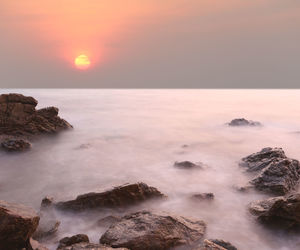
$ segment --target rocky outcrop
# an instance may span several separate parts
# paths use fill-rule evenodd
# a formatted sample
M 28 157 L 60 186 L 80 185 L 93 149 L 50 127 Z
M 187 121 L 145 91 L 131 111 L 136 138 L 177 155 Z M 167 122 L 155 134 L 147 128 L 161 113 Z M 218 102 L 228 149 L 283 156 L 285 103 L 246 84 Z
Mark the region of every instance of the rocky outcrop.
M 264 148 L 259 152 L 248 156 L 242 159 L 241 166 L 246 167 L 248 171 L 258 173 L 254 179 L 250 181 L 250 185 L 252 185 L 256 190 L 267 192 L 276 195 L 284 195 L 294 189 L 298 183 L 300 176 L 300 165 L 298 160 L 292 159 L 286 157 L 284 151 L 280 148 Z
M 10 152 L 13 151 L 23 151 L 27 150 L 31 148 L 31 144 L 26 140 L 22 139 L 9 139 L 7 138 L 1 142 L 1 147 L 5 150 Z
M 39 223 L 39 217 L 36 212 L 32 209 L 28 207 L 22 205 L 0 201 L 0 249 L 15 249 L 30 248 L 30 238 L 36 229 Z
M 21 136 L 26 137 L 46 133 L 53 133 L 65 129 L 73 127 L 66 121 L 58 116 L 58 109 L 55 107 L 51 107 L 35 110 L 38 102 L 34 98 L 21 95 L 22 94 L 2 94 L 0 97 L 0 135 L 13 136 Z
M 84 194 L 79 196 L 74 200 L 56 203 L 55 206 L 58 209 L 76 211 L 81 211 L 89 209 L 113 208 L 130 206 L 150 199 L 156 198 L 160 198 L 165 197 L 162 193 L 155 188 L 148 185 L 144 183 L 136 183 L 134 184 L 128 184 L 121 186 L 116 187 L 111 190 L 103 192 L 97 193 L 92 193 Z
M 124 248 L 113 248 L 103 245 L 99 244 L 87 243 L 79 243 L 69 246 L 59 248 L 59 250 L 128 250 L 130 249 Z
M 212 200 L 214 199 L 214 194 L 212 193 L 196 193 L 198 194 L 193 194 L 191 197 L 192 200 L 197 201 Z
M 83 234 L 78 234 L 71 237 L 66 237 L 62 239 L 59 241 L 59 245 L 57 249 L 61 249 L 65 247 L 71 246 L 78 243 L 89 243 L 89 239 L 87 235 Z
M 300 226 L 300 193 L 297 194 L 293 194 L 286 197 L 282 196 L 272 198 L 264 200 L 253 202 L 249 205 L 249 209 L 252 214 L 256 216 L 260 222 L 273 228 L 292 229 Z
M 171 215 L 166 213 L 154 213 L 147 211 L 141 211 L 125 216 L 118 222 L 113 224 L 102 236 L 100 240 L 100 243 L 108 245 L 114 248 L 117 247 L 125 247 L 134 250 L 150 250 L 154 249 L 159 250 L 169 249 L 173 247 L 185 245 L 192 245 L 203 239 L 204 233 L 205 235 L 206 226 L 204 222 L 199 220 L 194 220 L 178 216 Z
M 247 120 L 243 118 L 236 118 L 238 119 L 234 119 L 229 123 L 227 123 L 227 125 L 232 126 L 261 126 L 263 125 L 259 122 L 255 121 Z
M 189 161 L 185 161 L 179 162 L 176 161 L 174 164 L 174 167 L 184 169 L 192 169 L 196 168 L 200 169 L 204 167 L 203 166 L 201 163 L 196 163 L 198 164 Z

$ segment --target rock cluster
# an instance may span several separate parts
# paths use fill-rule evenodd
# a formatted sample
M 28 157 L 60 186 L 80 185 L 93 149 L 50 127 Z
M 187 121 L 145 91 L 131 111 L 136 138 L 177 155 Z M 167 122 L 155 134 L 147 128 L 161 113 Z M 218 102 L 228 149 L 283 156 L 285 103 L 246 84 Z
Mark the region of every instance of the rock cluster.
M 255 121 L 247 120 L 244 118 L 236 118 L 238 119 L 234 119 L 229 123 L 227 124 L 230 126 L 261 126 L 263 125 L 259 122 Z
M 7 138 L 1 142 L 1 146 L 4 150 L 9 151 L 23 151 L 27 150 L 31 148 L 31 143 L 26 140 L 22 139 L 18 139 L 14 138 L 10 139 Z

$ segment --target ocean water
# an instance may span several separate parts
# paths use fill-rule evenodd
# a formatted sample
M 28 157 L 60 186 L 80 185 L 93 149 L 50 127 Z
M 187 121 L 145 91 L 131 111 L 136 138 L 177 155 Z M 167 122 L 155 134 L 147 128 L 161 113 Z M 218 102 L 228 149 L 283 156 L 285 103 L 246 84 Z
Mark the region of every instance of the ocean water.
M 106 228 L 95 225 L 97 220 L 109 214 L 120 215 L 141 209 L 149 209 L 167 211 L 177 214 L 204 220 L 207 224 L 207 238 L 219 238 L 229 241 L 241 250 L 300 249 L 300 236 L 270 231 L 259 225 L 247 210 L 247 205 L 252 201 L 268 197 L 256 192 L 240 193 L 233 187 L 245 184 L 251 177 L 238 166 L 238 161 L 243 157 L 260 150 L 264 147 L 282 147 L 290 158 L 300 159 L 300 106 L 300 90 L 137 90 L 65 89 L 1 89 L 1 93 L 15 92 L 35 97 L 39 102 L 38 107 L 55 106 L 60 108 L 59 115 L 71 123 L 75 129 L 52 136 L 46 136 L 34 141 L 32 151 L 19 154 L 8 154 L 0 151 L 0 199 L 25 204 L 39 210 L 41 199 L 47 195 L 59 200 L 71 199 L 86 192 L 105 190 L 120 184 L 142 181 L 157 188 L 168 196 L 168 200 L 147 202 L 127 210 L 107 210 L 100 213 L 74 214 L 57 213 L 57 217 L 62 223 L 55 239 L 43 243 L 51 249 L 56 249 L 59 238 L 85 232 L 96 244 Z M 224 124 L 239 116 L 264 123 L 262 127 L 229 127 Z M 172 167 L 174 162 L 185 160 L 201 162 L 207 166 L 202 170 L 183 170 Z M 215 200 L 211 202 L 192 202 L 188 197 L 195 192 L 214 192 Z

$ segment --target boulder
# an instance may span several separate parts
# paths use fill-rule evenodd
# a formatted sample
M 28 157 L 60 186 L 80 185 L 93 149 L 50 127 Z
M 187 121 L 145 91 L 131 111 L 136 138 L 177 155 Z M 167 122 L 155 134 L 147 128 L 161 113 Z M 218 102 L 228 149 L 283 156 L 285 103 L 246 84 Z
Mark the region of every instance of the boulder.
M 236 118 L 238 119 L 234 119 L 229 123 L 227 124 L 230 126 L 261 126 L 263 125 L 259 122 L 255 121 L 247 120 L 243 118 Z
M 84 242 L 82 243 L 77 243 L 70 246 L 62 247 L 58 249 L 61 250 L 128 250 L 130 249 L 124 248 L 112 248 L 104 245 L 98 244 L 96 244 Z
M 240 165 L 247 168 L 251 172 L 257 173 L 257 176 L 249 182 L 255 189 L 261 191 L 269 193 L 276 195 L 284 195 L 294 189 L 298 183 L 300 176 L 300 165 L 298 160 L 292 159 L 286 157 L 284 151 L 280 148 L 264 148 L 259 152 L 251 155 L 242 159 Z
M 47 196 L 44 198 L 43 199 L 41 203 L 41 210 L 45 210 L 46 209 L 51 208 L 54 203 L 54 198 L 52 197 Z
M 0 249 L 17 249 L 28 248 L 30 245 L 30 238 L 36 229 L 39 223 L 39 217 L 36 212 L 32 209 L 23 205 L 16 204 L 3 201 L 0 201 Z
M 109 215 L 111 216 L 107 216 L 98 220 L 97 224 L 98 226 L 102 226 L 106 227 L 111 225 L 112 224 L 117 222 L 121 220 L 121 217 L 117 216 L 115 216 Z
M 203 239 L 206 230 L 206 226 L 204 222 L 199 220 L 194 220 L 179 216 L 176 216 L 165 213 L 154 213 L 147 211 L 142 211 L 124 216 L 121 221 L 117 222 L 110 226 L 108 230 L 104 233 L 100 239 L 100 243 L 108 245 L 114 248 L 117 247 L 124 247 L 133 250 L 160 250 L 169 249 L 173 247 L 185 245 L 190 246 Z
M 238 249 L 229 242 L 219 239 L 211 239 L 208 241 L 210 241 L 228 250 L 236 250 Z
M 291 229 L 299 227 L 300 223 L 300 193 L 296 193 L 298 194 L 293 194 L 285 197 L 283 196 L 275 197 L 250 203 L 249 208 L 250 212 L 257 217 L 260 222 L 266 225 L 274 228 L 285 229 Z
M 37 100 L 31 97 L 27 97 L 20 94 L 2 94 L 0 97 L 0 135 L 21 136 L 26 137 L 46 133 L 53 133 L 65 129 L 72 128 L 72 126 L 66 121 L 62 119 L 58 116 L 58 109 L 54 107 L 50 107 L 36 110 Z
M 150 199 L 157 198 L 161 198 L 165 197 L 162 193 L 155 188 L 148 185 L 144 183 L 137 183 L 133 184 L 124 184 L 126 185 L 116 187 L 110 190 L 104 192 L 94 193 L 89 193 L 80 195 L 74 200 L 55 203 L 55 207 L 62 210 L 81 211 L 88 209 L 116 208 L 120 207 L 124 207 L 136 204 Z
M 71 237 L 65 237 L 59 241 L 59 245 L 57 249 L 60 249 L 66 247 L 71 246 L 78 243 L 89 243 L 89 239 L 87 235 L 83 234 L 78 234 Z
M 201 163 L 196 163 L 198 164 L 189 161 L 185 161 L 179 162 L 176 161 L 174 164 L 174 167 L 184 169 L 188 169 L 199 168 L 199 169 L 203 168 L 203 167 Z
M 14 138 L 15 139 L 5 139 L 5 140 L 1 142 L 1 147 L 5 150 L 10 152 L 13 151 L 23 151 L 27 150 L 31 148 L 31 144 L 26 140 L 22 139 L 18 139 Z
M 191 199 L 197 201 L 212 200 L 214 199 L 214 194 L 212 193 L 196 193 L 198 194 L 193 194 L 191 197 Z

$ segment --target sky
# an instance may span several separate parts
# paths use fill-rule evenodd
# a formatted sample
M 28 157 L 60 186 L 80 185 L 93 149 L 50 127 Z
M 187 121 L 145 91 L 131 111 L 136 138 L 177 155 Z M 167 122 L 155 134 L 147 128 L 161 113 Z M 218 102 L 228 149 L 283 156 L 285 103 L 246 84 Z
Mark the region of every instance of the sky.
M 40 0 L 0 0 L 0 30 L 1 34 L 0 45 L 0 87 L 5 88 L 149 88 L 295 88 L 300 87 L 300 0 L 136 0 Z M 81 67 L 75 64 L 76 57 L 84 54 L 84 61 L 89 63 Z

